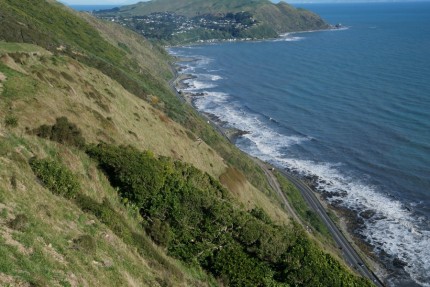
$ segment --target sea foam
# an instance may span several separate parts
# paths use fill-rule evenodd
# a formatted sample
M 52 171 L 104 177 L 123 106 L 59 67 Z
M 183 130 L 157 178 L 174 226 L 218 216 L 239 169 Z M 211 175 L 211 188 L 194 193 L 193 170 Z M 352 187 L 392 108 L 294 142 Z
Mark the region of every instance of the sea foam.
M 197 91 L 205 89 L 208 89 L 216 87 L 216 85 L 215 84 L 204 81 L 202 81 L 194 79 L 191 79 L 183 81 L 188 85 L 188 88 L 185 89 L 185 91 Z
M 276 130 L 273 125 L 279 124 L 268 115 L 263 116 L 250 110 L 239 102 L 235 101 L 231 95 L 213 90 L 217 85 L 213 83 L 223 79 L 207 73 L 195 74 L 196 78 L 187 81 L 190 86 L 187 90 L 202 92 L 204 96 L 195 97 L 194 104 L 199 111 L 215 115 L 222 123 L 246 132 L 237 143 L 241 149 L 263 160 L 271 162 L 281 168 L 287 168 L 305 176 L 317 177 L 316 188 L 329 195 L 328 200 L 333 203 L 355 211 L 359 216 L 364 211 L 371 211 L 371 216 L 363 217 L 364 227 L 358 231 L 374 248 L 375 253 L 383 252 L 391 256 L 391 260 L 396 258 L 407 264 L 405 268 L 413 280 L 424 286 L 430 286 L 430 241 L 430 231 L 422 227 L 426 217 L 417 217 L 400 201 L 380 192 L 378 187 L 367 183 L 365 177 L 361 178 L 353 175 L 345 174 L 343 163 L 318 162 L 294 158 L 289 155 L 287 148 L 293 145 L 300 145 L 312 139 L 302 135 L 287 135 Z M 187 64 L 190 70 L 198 67 L 200 70 L 213 60 L 199 57 L 199 60 Z
M 282 37 L 274 40 L 272 41 L 279 42 L 293 42 L 300 41 L 305 39 L 305 37 L 293 36 L 285 36 L 287 37 Z

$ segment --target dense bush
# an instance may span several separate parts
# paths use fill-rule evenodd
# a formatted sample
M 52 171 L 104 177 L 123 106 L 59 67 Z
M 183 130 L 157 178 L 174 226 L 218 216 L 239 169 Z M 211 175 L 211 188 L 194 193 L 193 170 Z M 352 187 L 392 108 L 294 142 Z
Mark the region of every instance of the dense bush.
M 48 139 L 64 144 L 81 148 L 85 146 L 85 140 L 80 129 L 74 124 L 68 121 L 67 117 L 61 117 L 56 119 L 56 123 L 53 126 L 43 125 L 33 131 L 33 133 L 40 137 Z
M 161 265 L 174 277 L 181 278 L 183 272 L 174 265 L 163 256 L 154 247 L 149 238 L 139 231 L 130 226 L 126 218 L 114 208 L 112 204 L 106 198 L 100 203 L 88 196 L 81 193 L 79 184 L 72 173 L 65 167 L 58 163 L 51 160 L 31 158 L 30 165 L 36 175 L 51 192 L 69 199 L 73 198 L 73 202 L 83 211 L 93 215 L 104 224 L 117 236 L 122 239 L 125 243 L 136 247 L 141 254 L 147 259 Z M 74 247 L 85 252 L 94 254 L 96 249 L 96 245 L 92 238 L 85 236 L 74 240 Z M 16 220 L 11 221 L 10 226 L 14 228 L 22 225 L 24 217 L 17 217 Z M 162 225 L 158 227 L 161 231 L 166 230 Z
M 200 265 L 230 286 L 367 286 L 369 283 L 348 273 L 340 264 L 311 241 L 300 226 L 276 226 L 261 209 L 255 209 L 249 213 L 234 205 L 226 190 L 212 177 L 187 164 L 163 157 L 157 158 L 150 152 L 140 152 L 130 147 L 117 147 L 104 144 L 89 147 L 87 151 L 90 156 L 98 160 L 99 165 L 122 196 L 138 206 L 148 234 L 159 244 L 167 247 L 169 254 L 190 264 Z
M 161 256 L 159 251 L 155 249 L 150 239 L 141 232 L 135 230 L 127 223 L 127 219 L 113 207 L 111 203 L 106 198 L 100 203 L 90 197 L 80 193 L 76 197 L 74 201 L 81 210 L 87 213 L 94 215 L 99 221 L 103 223 L 117 236 L 124 242 L 129 245 L 136 247 L 140 253 L 144 255 L 146 259 L 161 265 L 173 276 L 180 278 L 182 276 L 180 270 L 163 256 Z
M 80 190 L 80 186 L 75 176 L 72 172 L 62 165 L 54 161 L 43 159 L 32 158 L 29 163 L 32 169 L 35 174 L 50 191 L 55 194 L 60 195 L 66 198 L 74 198 Z

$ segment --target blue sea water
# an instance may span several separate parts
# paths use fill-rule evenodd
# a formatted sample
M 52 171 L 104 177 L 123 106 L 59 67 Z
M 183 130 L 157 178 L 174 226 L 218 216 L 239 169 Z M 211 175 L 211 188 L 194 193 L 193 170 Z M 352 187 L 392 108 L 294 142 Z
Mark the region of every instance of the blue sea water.
M 206 96 L 195 96 L 194 104 L 198 110 L 215 115 L 227 125 L 250 132 L 236 139 L 236 144 L 243 150 L 262 159 L 305 175 L 317 175 L 319 189 L 331 194 L 330 202 L 352 209 L 360 216 L 360 212 L 370 210 L 376 213 L 370 218 L 363 217 L 366 226 L 358 232 L 374 247 L 374 252 L 388 263 L 397 258 L 409 264 L 402 270 L 396 268 L 390 276 L 391 286 L 430 286 L 430 21 L 430 3 L 370 3 L 364 4 L 308 4 L 300 6 L 318 13 L 331 24 L 341 23 L 345 28 L 339 30 L 290 34 L 280 39 L 254 42 L 223 43 L 171 48 L 170 52 L 175 55 L 195 58 L 197 60 L 183 63 L 185 72 L 197 76 L 189 82 L 188 92 L 203 92 Z

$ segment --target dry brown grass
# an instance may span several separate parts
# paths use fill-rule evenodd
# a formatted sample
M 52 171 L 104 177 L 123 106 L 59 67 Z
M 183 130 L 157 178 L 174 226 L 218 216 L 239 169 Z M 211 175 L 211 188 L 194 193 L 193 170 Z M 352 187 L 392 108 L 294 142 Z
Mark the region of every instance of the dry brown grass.
M 128 224 L 136 230 L 142 230 L 138 220 L 128 215 L 128 211 L 119 201 L 115 190 L 109 185 L 108 181 L 91 160 L 81 151 L 25 134 L 20 138 L 7 130 L 0 138 L 1 149 L 0 154 L 0 211 L 0 231 L 2 248 L 10 250 L 7 258 L 2 258 L 1 267 L 10 265 L 13 271 L 23 271 L 15 274 L 27 274 L 44 286 L 60 286 L 60 281 L 67 282 L 73 286 L 159 286 L 160 278 L 172 277 L 163 267 L 152 263 L 137 250 L 124 242 L 94 216 L 83 212 L 73 202 L 52 194 L 37 181 L 27 162 L 31 155 L 41 157 L 50 156 L 58 159 L 77 176 L 82 188 L 82 192 L 99 202 L 104 198 L 108 198 L 118 213 L 128 219 Z M 91 236 L 98 245 L 94 255 L 73 247 L 73 241 L 83 235 Z M 35 283 L 24 276 L 0 273 L 0 285 L 7 284 L 14 286 L 28 286 Z M 20 214 L 28 214 L 29 224 L 23 229 L 16 230 L 9 227 L 8 223 Z M 183 279 L 173 278 L 174 286 L 187 286 L 192 279 L 185 273 Z M 11 185 L 10 177 L 16 176 L 16 189 Z M 44 270 L 49 269 L 45 274 L 36 274 L 37 270 Z M 166 258 L 162 249 L 154 246 L 159 253 Z M 175 260 L 167 259 L 180 268 Z M 33 269 L 28 271 L 28 261 Z
M 275 220 L 286 223 L 287 217 L 276 204 L 246 181 L 243 175 L 235 169 L 228 169 L 223 160 L 211 147 L 202 142 L 194 140 L 198 138 L 181 126 L 168 118 L 165 114 L 155 109 L 151 105 L 127 92 L 117 83 L 96 70 L 88 68 L 73 60 L 66 58 L 62 65 L 56 65 L 57 73 L 51 72 L 54 68 L 50 64 L 40 65 L 21 65 L 21 69 L 27 69 L 40 83 L 38 92 L 34 97 L 16 100 L 13 104 L 13 111 L 19 119 L 18 133 L 24 133 L 26 128 L 31 130 L 43 124 L 52 125 L 57 117 L 66 116 L 70 122 L 77 124 L 88 142 L 96 142 L 103 141 L 117 144 L 132 145 L 140 149 L 149 149 L 160 155 L 169 156 L 190 163 L 217 178 L 223 175 L 220 179 L 237 198 L 242 203 L 251 208 L 256 205 L 261 206 Z M 93 93 L 94 97 L 88 97 L 89 92 Z M 62 76 L 56 77 L 60 75 L 67 73 L 67 77 Z M 43 75 L 42 79 L 37 75 Z
M 14 130 L 18 134 L 25 134 L 27 130 L 31 130 L 43 124 L 52 125 L 57 117 L 65 116 L 80 128 L 87 142 L 94 143 L 102 141 L 122 145 L 132 145 L 141 150 L 151 150 L 156 154 L 172 157 L 189 163 L 221 180 L 237 199 L 248 209 L 258 206 L 262 208 L 277 222 L 288 223 L 288 217 L 276 201 L 270 198 L 250 184 L 240 172 L 233 168 L 228 168 L 221 156 L 207 144 L 197 140 L 197 136 L 172 120 L 145 101 L 129 93 L 119 84 L 97 70 L 89 68 L 74 60 L 66 57 L 58 59 L 55 63 L 50 59 L 51 55 L 42 53 L 31 55 L 21 65 L 8 59 L 8 66 L 18 72 L 23 70 L 38 82 L 38 88 L 36 93 L 30 97 L 15 99 L 11 105 L 13 113 L 19 120 L 19 126 Z M 67 154 L 67 149 L 60 154 L 75 172 L 83 167 L 75 167 L 73 163 L 78 164 L 80 161 Z M 97 190 L 97 180 L 86 186 L 87 190 Z M 42 155 L 46 154 L 46 150 L 36 147 L 34 152 Z M 4 112 L 10 107 L 0 103 L 0 112 Z
M 1 273 L 0 274 L 0 286 L 5 286 L 24 287 L 29 287 L 32 285 L 29 283 L 19 279 L 12 276 Z
M 290 221 L 288 214 L 280 207 L 278 203 L 272 200 L 265 195 L 260 191 L 253 186 L 248 182 L 243 174 L 235 168 L 229 167 L 219 178 L 220 182 L 232 192 L 235 198 L 236 198 L 249 210 L 255 207 L 259 207 L 263 209 L 275 222 L 282 224 L 288 224 Z
M 246 183 L 246 179 L 244 175 L 239 171 L 235 168 L 229 167 L 219 178 L 220 182 L 230 190 L 234 194 L 239 197 L 240 197 L 241 192 L 244 188 Z
M 171 150 L 175 150 L 180 158 L 217 177 L 224 171 L 226 167 L 221 157 L 214 152 L 207 152 L 212 149 L 205 144 L 198 144 L 186 136 L 186 132 L 184 128 L 171 120 L 163 113 L 151 107 L 149 103 L 130 94 L 120 85 L 95 69 L 87 68 L 69 58 L 65 58 L 64 63 L 53 66 L 51 64 L 37 65 L 34 60 L 28 65 L 21 65 L 16 63 L 9 56 L 7 66 L 19 72 L 24 70 L 40 83 L 37 92 L 33 97 L 16 100 L 13 104 L 13 112 L 19 119 L 19 127 L 23 133 L 25 128 L 33 129 L 43 124 L 52 125 L 57 117 L 65 116 L 72 122 L 78 125 L 88 142 L 97 142 L 101 141 L 134 146 L 140 149 L 149 149 L 160 155 L 171 156 Z

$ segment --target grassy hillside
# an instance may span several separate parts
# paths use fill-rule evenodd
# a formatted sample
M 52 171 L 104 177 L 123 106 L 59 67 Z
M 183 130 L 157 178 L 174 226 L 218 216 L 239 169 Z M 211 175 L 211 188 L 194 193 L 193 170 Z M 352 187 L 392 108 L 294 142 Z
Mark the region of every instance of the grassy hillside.
M 123 205 L 105 177 L 85 154 L 73 148 L 28 136 L 18 136 L 2 129 L 0 137 L 0 215 L 0 286 L 7 286 L 215 286 L 215 281 L 197 269 L 185 268 L 178 262 L 166 256 L 163 250 L 150 241 L 140 226 L 140 219 L 132 209 Z M 51 194 L 49 190 L 37 180 L 28 163 L 31 156 L 43 157 L 58 162 L 73 174 L 73 178 L 79 183 L 81 197 L 99 207 L 102 213 L 86 209 L 82 203 Z M 126 238 L 124 234 L 133 234 L 132 238 Z
M 267 29 L 274 30 L 277 34 L 294 31 L 313 30 L 327 28 L 327 24 L 316 14 L 303 9 L 297 9 L 283 1 L 275 4 L 268 0 L 209 0 L 181 0 L 177 1 L 165 0 L 154 0 L 120 8 L 120 12 L 129 15 L 145 15 L 153 12 L 168 11 L 173 11 L 178 14 L 190 17 L 205 14 L 224 14 L 230 12 L 238 12 L 245 11 L 249 12 L 259 21 L 261 26 L 267 26 Z M 248 31 L 250 37 L 253 31 Z
M 172 77 L 167 61 L 168 57 L 163 49 L 155 44 L 146 41 L 131 31 L 126 31 L 117 25 L 110 25 L 99 21 L 84 14 L 80 15 L 55 2 L 49 6 L 45 0 L 26 0 L 20 1 L 0 0 L 0 39 L 9 42 L 25 42 L 39 45 L 57 56 L 67 56 L 81 63 L 96 69 L 117 82 L 130 93 L 145 100 L 158 110 L 164 113 L 173 120 L 181 124 L 196 134 L 195 138 L 199 137 L 209 144 L 229 162 L 237 167 L 250 178 L 254 185 L 268 193 L 268 186 L 263 176 L 252 162 L 243 157 L 239 151 L 233 147 L 200 118 L 191 108 L 185 105 L 173 94 L 166 80 Z M 159 78 L 162 74 L 167 78 Z
M 214 39 L 273 38 L 283 33 L 297 31 L 326 29 L 330 27 L 318 15 L 303 9 L 297 9 L 284 2 L 275 4 L 268 0 L 159 0 L 154 0 L 97 12 L 96 16 L 117 21 L 150 37 L 163 40 L 174 44 Z M 174 19 L 166 18 L 159 22 L 160 16 L 153 13 L 171 13 Z M 144 16 L 151 17 L 142 22 L 139 17 Z M 151 31 L 157 26 L 157 34 Z M 187 21 L 177 16 L 186 16 Z M 150 23 L 156 23 L 155 27 Z
M 0 185 L 2 202 L 0 210 L 5 218 L 1 220 L 1 229 L 5 238 L 3 254 L 9 258 L 0 269 L 5 278 L 0 276 L 0 283 L 32 282 L 32 277 L 43 286 L 56 284 L 60 281 L 71 282 L 76 275 L 77 283 L 92 286 L 109 285 L 113 282 L 136 282 L 137 286 L 159 286 L 155 282 L 170 282 L 167 286 L 192 285 L 200 271 L 185 269 L 164 255 L 164 251 L 155 246 L 139 226 L 142 220 L 134 210 L 123 206 L 116 192 L 91 160 L 81 150 L 36 137 L 41 127 L 55 125 L 57 118 L 64 116 L 71 122 L 76 123 L 86 143 L 106 142 L 118 145 L 132 145 L 141 150 L 151 149 L 155 153 L 188 162 L 217 177 L 227 172 L 227 166 L 217 152 L 204 143 L 196 142 L 196 135 L 180 126 L 150 104 L 129 93 L 120 85 L 100 72 L 65 56 L 57 56 L 37 46 L 17 43 L 0 43 L 0 71 L 2 89 L 0 106 L 1 122 L 0 126 L 1 174 Z M 131 232 L 138 232 L 149 246 L 139 246 L 150 250 L 135 253 L 133 246 L 141 243 L 123 242 L 122 235 L 114 230 L 115 226 L 109 226 L 110 220 L 99 218 L 97 212 L 88 212 L 75 203 L 62 200 L 51 194 L 37 181 L 28 164 L 32 156 L 56 161 L 67 167 L 78 179 L 82 194 L 89 196 L 100 204 L 107 198 L 129 227 Z M 243 204 L 249 208 L 262 205 L 277 222 L 288 222 L 288 216 L 266 196 L 246 181 L 247 190 L 241 187 L 234 190 L 240 194 L 246 190 L 251 193 L 243 196 Z M 85 250 L 72 254 L 75 239 L 88 234 L 88 228 L 92 228 L 90 234 L 97 243 L 96 256 L 88 257 Z M 54 251 L 25 261 L 27 254 L 12 250 L 22 245 L 34 248 L 43 248 L 50 243 Z M 9 227 L 10 223 L 24 212 L 31 225 L 37 227 L 18 231 Z M 104 238 L 106 232 L 113 237 L 111 245 L 105 247 Z M 46 220 L 41 205 L 49 213 L 61 216 Z M 70 223 L 79 220 L 83 223 L 70 230 Z M 56 263 L 57 252 L 64 262 L 61 266 Z M 45 241 L 35 244 L 42 233 Z M 147 268 L 135 268 L 144 261 Z M 45 274 L 39 280 L 37 273 Z M 87 227 L 87 221 L 95 222 Z M 122 247 L 118 250 L 113 250 L 117 245 Z M 192 275 L 186 275 L 190 272 L 198 272 Z M 161 264 L 156 260 L 165 260 Z M 114 269 L 108 266 L 115 264 Z M 40 225 L 45 226 L 38 231 Z M 146 252 L 154 252 L 150 256 Z
M 118 144 L 132 145 L 141 149 L 150 149 L 157 154 L 168 156 L 188 162 L 218 178 L 227 173 L 227 163 L 216 151 L 205 143 L 197 141 L 198 135 L 186 129 L 171 119 L 162 110 L 163 104 L 156 96 L 152 96 L 149 103 L 129 93 L 119 84 L 95 69 L 90 68 L 66 56 L 56 56 L 38 47 L 36 54 L 20 52 L 21 47 L 28 50 L 33 46 L 18 44 L 0 44 L 0 51 L 15 49 L 14 53 L 5 54 L 0 58 L 4 64 L 1 70 L 8 80 L 4 83 L 4 95 L 8 100 L 3 104 L 5 114 L 10 114 L 18 120 L 18 129 L 21 133 L 35 129 L 44 124 L 53 124 L 58 117 L 65 116 L 80 127 L 88 142 L 106 142 Z M 267 197 L 245 180 L 242 185 L 233 189 L 244 204 L 251 207 L 255 203 L 267 206 L 267 210 L 281 221 L 285 221 L 287 217 L 278 208 L 271 212 L 272 205 Z M 240 160 L 241 154 L 232 147 L 225 150 L 236 153 L 229 159 L 234 160 L 235 156 Z M 220 140 L 219 148 L 228 144 Z
M 258 6 L 270 3 L 270 1 L 264 0 L 215 0 L 204 1 L 200 0 L 179 0 L 175 1 L 169 0 L 154 0 L 147 2 L 143 2 L 132 5 L 124 6 L 120 7 L 117 12 L 127 16 L 132 16 L 145 15 L 156 12 L 164 12 L 168 11 L 178 13 L 176 14 L 192 17 L 197 15 L 209 13 L 211 14 L 246 11 L 252 11 L 258 7 Z
M 45 50 L 32 45 L 9 43 L 2 43 L 0 47 L 3 92 L 0 96 L 3 100 L 0 109 L 4 117 L 0 131 L 2 171 L 0 185 L 3 217 L 0 229 L 4 239 L 1 252 L 7 258 L 0 267 L 0 282 L 14 284 L 29 282 L 35 285 L 79 285 L 204 286 L 217 285 L 214 276 L 231 286 L 267 285 L 290 282 L 303 285 L 302 278 L 308 278 L 305 282 L 322 282 L 322 275 L 315 274 L 311 277 L 303 273 L 319 267 L 328 286 L 340 282 L 362 285 L 367 283 L 351 275 L 329 255 L 323 253 L 299 227 L 281 219 L 286 217 L 267 197 L 260 195 L 240 204 L 237 196 L 224 188 L 210 174 L 219 175 L 227 183 L 241 177 L 241 185 L 247 184 L 245 178 L 225 165 L 217 153 L 204 143 L 197 143 L 189 132 L 144 101 L 128 93 L 118 84 L 99 72 L 66 56 L 56 56 Z M 89 158 L 83 149 L 88 143 L 101 141 L 111 144 L 88 148 L 88 153 L 95 161 Z M 166 156 L 158 159 L 150 152 L 139 152 L 148 148 Z M 282 261 L 284 256 L 298 265 L 292 269 Z M 306 248 L 306 254 L 289 252 L 298 248 Z M 201 171 L 183 161 L 188 161 L 206 172 Z M 132 144 L 135 148 L 118 147 Z M 240 192 L 240 186 L 230 188 Z M 181 260 L 182 264 L 168 256 Z
M 123 43 L 118 41 L 114 43 L 108 41 L 84 19 L 62 5 L 55 2 L 48 5 L 46 0 L 25 0 L 21 1 L 4 0 L 0 2 L 0 40 L 11 42 L 31 43 L 42 47 L 56 54 L 67 55 L 101 71 L 118 82 L 129 91 L 143 98 L 148 98 L 153 94 L 166 98 L 171 92 L 167 84 L 158 76 L 173 77 L 166 64 L 157 64 L 157 59 L 167 58 L 164 51 L 152 44 L 146 43 L 141 50 L 151 49 L 150 54 L 154 55 L 153 59 L 149 57 L 142 61 L 137 61 L 129 55 L 133 52 Z M 175 114 L 175 103 L 171 104 L 171 112 Z
M 297 31 L 304 31 L 326 29 L 328 28 L 328 26 L 321 17 L 314 13 L 303 9 L 297 9 L 290 5 L 284 2 L 280 2 L 276 5 L 268 4 L 258 6 L 255 13 L 257 19 L 258 19 L 263 23 L 268 24 L 278 33 L 283 33 Z
M 160 47 L 119 26 L 100 22 L 86 14 L 80 15 L 52 1 L 0 1 L 0 90 L 0 285 L 9 286 L 281 286 L 305 286 L 312 283 L 329 286 L 368 286 L 367 282 L 353 275 L 290 219 L 271 190 L 260 168 L 216 132 L 189 107 L 183 104 L 170 90 L 167 80 L 171 77 L 167 55 Z

